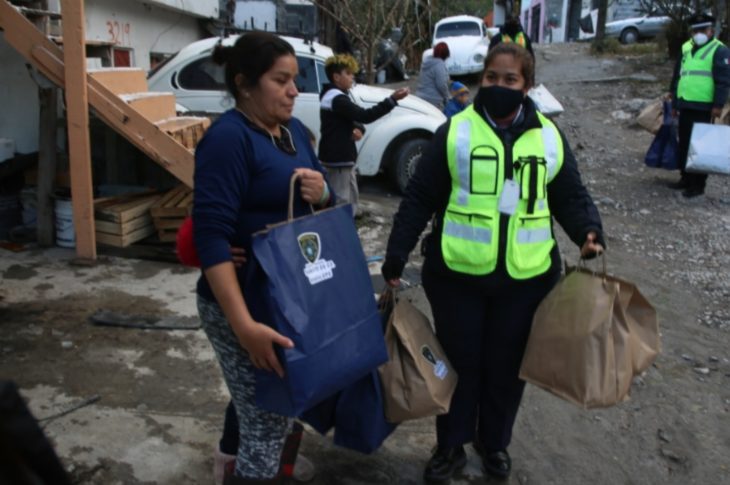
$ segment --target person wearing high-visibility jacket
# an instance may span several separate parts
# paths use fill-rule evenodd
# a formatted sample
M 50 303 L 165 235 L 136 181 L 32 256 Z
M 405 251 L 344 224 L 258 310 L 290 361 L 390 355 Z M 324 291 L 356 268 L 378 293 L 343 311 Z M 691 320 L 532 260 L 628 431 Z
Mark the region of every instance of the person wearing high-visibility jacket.
M 679 151 L 678 164 L 682 175 L 679 181 L 670 185 L 671 188 L 683 189 L 682 196 L 690 198 L 704 194 L 707 174 L 685 172 L 692 129 L 695 123 L 710 123 L 714 119 L 719 117 L 730 92 L 730 49 L 714 37 L 713 27 L 715 20 L 712 16 L 704 14 L 696 14 L 689 19 L 691 38 L 682 45 L 682 54 L 675 66 L 670 88 L 672 102 L 673 114 L 678 117 Z
M 519 17 L 515 15 L 508 15 L 504 23 L 500 28 L 500 33 L 491 38 L 489 46 L 489 51 L 501 42 L 508 43 L 514 42 L 528 50 L 533 57 L 534 61 L 534 54 L 530 38 L 523 30 Z
M 502 478 L 509 476 L 512 462 L 507 450 L 524 387 L 518 373 L 536 307 L 559 279 L 561 263 L 551 221 L 555 218 L 587 259 L 602 251 L 605 246 L 600 215 L 581 180 L 577 164 L 565 136 L 553 122 L 538 112 L 526 93 L 531 88 L 534 71 L 533 57 L 516 43 L 502 43 L 488 51 L 479 89 L 473 104 L 441 125 L 419 162 L 394 219 L 381 272 L 388 285 L 398 287 L 406 262 L 428 222 L 433 220 L 432 231 L 424 238 L 422 282 L 433 313 L 437 336 L 459 379 L 448 413 L 436 418 L 437 448 L 425 466 L 424 478 L 427 483 L 445 482 L 466 463 L 464 445 L 473 442 L 487 474 Z

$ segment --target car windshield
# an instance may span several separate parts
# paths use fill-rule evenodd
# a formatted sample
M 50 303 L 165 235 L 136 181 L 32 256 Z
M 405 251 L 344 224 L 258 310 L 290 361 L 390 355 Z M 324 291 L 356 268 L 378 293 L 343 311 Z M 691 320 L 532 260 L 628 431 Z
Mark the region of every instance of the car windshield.
M 481 31 L 479 25 L 474 22 L 454 22 L 443 24 L 437 27 L 434 38 L 438 38 L 460 36 L 481 36 Z

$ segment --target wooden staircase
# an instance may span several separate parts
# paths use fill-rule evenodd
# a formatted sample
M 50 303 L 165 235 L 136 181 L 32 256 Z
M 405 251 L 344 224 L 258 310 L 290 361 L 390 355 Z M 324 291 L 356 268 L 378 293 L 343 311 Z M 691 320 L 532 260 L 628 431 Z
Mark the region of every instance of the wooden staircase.
M 88 70 L 87 83 L 89 105 L 100 119 L 172 174 L 187 186 L 192 187 L 194 141 L 198 140 L 209 123 L 208 118 L 184 117 L 180 118 L 176 116 L 174 95 L 167 93 L 154 93 L 147 90 L 146 75 L 141 69 L 125 68 Z M 25 17 L 23 13 L 38 16 L 54 14 L 29 7 L 15 6 L 4 0 L 0 0 L 0 27 L 4 32 L 5 40 L 46 77 L 59 87 L 65 89 L 63 50 Z
M 177 117 L 175 100 L 173 94 L 149 92 L 145 72 L 134 68 L 107 68 L 86 71 L 86 93 L 78 99 L 84 99 L 79 106 L 87 104 L 102 121 L 187 186 L 192 188 L 194 162 L 193 149 L 211 122 L 206 117 Z M 67 42 L 60 35 L 62 15 L 47 11 L 42 7 L 48 2 L 39 0 L 14 0 L 15 6 L 8 0 L 0 0 L 0 28 L 4 34 L 4 39 L 44 76 L 54 84 L 67 91 L 67 102 L 73 91 L 73 84 L 67 87 L 65 77 L 73 78 L 77 62 L 70 62 L 69 66 L 64 66 L 64 53 L 57 43 Z M 72 188 L 74 195 L 74 217 L 77 235 L 77 256 L 95 260 L 95 224 L 91 202 L 91 184 L 90 167 L 83 164 L 78 167 L 82 172 L 75 186 L 72 175 Z M 70 2 L 73 25 L 80 25 L 75 5 L 84 4 Z M 75 146 L 71 140 L 69 147 L 71 158 Z M 83 77 L 76 76 L 76 87 Z M 73 38 L 76 31 L 72 31 L 68 37 Z M 84 124 L 75 124 L 75 130 Z M 78 37 L 79 42 L 83 45 L 84 40 Z M 88 138 L 84 145 L 88 148 Z

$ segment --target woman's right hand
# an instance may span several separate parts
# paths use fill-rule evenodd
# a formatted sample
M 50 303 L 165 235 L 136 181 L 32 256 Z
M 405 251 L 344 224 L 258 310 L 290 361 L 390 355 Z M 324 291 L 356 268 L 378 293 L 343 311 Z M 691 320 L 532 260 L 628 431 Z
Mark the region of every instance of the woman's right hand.
M 280 377 L 284 377 L 284 371 L 278 359 L 274 350 L 274 345 L 279 345 L 285 348 L 293 348 L 294 344 L 290 339 L 280 334 L 270 327 L 261 323 L 253 321 L 248 327 L 238 335 L 239 342 L 248 353 L 250 359 L 255 368 L 276 372 Z

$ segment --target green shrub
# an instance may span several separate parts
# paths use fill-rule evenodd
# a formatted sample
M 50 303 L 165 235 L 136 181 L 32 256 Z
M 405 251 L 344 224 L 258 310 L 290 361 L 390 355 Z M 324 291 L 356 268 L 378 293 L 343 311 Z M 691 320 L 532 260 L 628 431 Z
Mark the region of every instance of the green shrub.
M 617 39 L 612 37 L 607 37 L 600 41 L 594 40 L 591 44 L 591 54 L 596 55 L 611 54 L 615 54 L 621 51 L 621 45 Z

